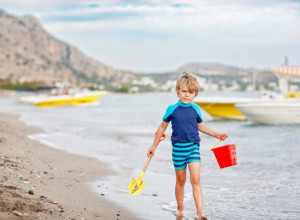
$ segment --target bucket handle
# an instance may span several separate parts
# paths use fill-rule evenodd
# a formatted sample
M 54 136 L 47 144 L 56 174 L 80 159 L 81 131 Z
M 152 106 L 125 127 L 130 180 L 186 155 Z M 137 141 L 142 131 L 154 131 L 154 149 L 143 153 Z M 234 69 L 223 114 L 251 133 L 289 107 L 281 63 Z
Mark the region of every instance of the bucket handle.
M 221 141 L 222 141 L 224 140 L 219 140 L 214 146 L 212 149 L 216 147 Z M 228 136 L 234 145 L 237 145 L 235 144 L 234 144 L 233 140 L 230 136 L 229 134 Z

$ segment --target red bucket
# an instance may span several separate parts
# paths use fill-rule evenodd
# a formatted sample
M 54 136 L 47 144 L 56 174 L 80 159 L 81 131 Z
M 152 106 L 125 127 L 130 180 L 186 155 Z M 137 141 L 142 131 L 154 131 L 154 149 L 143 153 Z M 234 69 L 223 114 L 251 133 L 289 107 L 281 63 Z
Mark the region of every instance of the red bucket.
M 212 150 L 216 158 L 220 168 L 225 168 L 230 166 L 237 165 L 236 149 L 236 145 L 234 144 L 230 144 L 219 147 L 210 149 Z

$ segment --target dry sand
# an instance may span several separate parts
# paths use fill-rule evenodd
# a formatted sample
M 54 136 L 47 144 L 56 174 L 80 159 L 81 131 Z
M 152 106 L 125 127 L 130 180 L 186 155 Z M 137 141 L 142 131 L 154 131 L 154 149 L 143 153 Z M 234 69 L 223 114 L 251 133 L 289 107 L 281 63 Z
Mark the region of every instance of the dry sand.
M 0 114 L 0 219 L 83 219 L 87 220 L 94 219 L 134 219 L 138 219 L 134 215 L 119 207 L 105 198 L 105 194 L 92 193 L 87 184 L 90 181 L 96 180 L 105 175 L 113 173 L 108 169 L 107 165 L 93 158 L 70 154 L 63 151 L 48 147 L 28 138 L 28 135 L 39 132 L 39 129 L 27 126 L 18 121 L 18 116 L 5 114 Z M 109 191 L 109 186 L 99 185 Z M 20 218 L 17 214 L 24 215 Z M 29 190 L 35 194 L 29 194 Z

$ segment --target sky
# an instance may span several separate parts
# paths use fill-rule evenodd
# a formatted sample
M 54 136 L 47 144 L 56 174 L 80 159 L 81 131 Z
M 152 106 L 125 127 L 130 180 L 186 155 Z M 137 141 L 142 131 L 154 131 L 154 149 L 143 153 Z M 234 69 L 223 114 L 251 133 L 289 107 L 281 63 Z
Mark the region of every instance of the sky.
M 214 62 L 242 68 L 267 68 L 283 65 L 286 55 L 290 65 L 300 66 L 300 0 L 197 0 L 130 0 L 126 1 L 114 0 L 0 0 L 0 8 L 11 14 L 18 16 L 33 15 L 39 19 L 45 29 L 56 38 L 76 47 L 86 55 L 102 63 L 121 70 L 147 73 L 175 71 L 184 64 L 192 62 Z

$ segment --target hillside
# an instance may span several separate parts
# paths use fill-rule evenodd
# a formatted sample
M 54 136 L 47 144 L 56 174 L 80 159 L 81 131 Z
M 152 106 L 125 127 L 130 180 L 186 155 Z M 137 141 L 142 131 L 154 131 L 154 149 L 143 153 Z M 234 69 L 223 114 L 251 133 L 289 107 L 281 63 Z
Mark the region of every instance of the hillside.
M 254 79 L 257 85 L 257 86 L 262 85 L 268 87 L 267 84 L 272 83 L 278 84 L 278 79 L 274 73 L 270 70 L 266 69 L 250 68 L 246 69 L 233 66 L 226 65 L 218 63 L 192 62 L 184 65 L 179 68 L 176 72 L 181 72 L 185 71 L 193 73 L 197 75 L 205 78 L 215 83 L 215 84 L 219 84 L 221 81 L 225 81 L 226 84 L 230 84 L 235 81 L 242 87 L 241 90 L 251 84 Z
M 68 44 L 57 39 L 45 30 L 34 16 L 15 17 L 0 9 L 0 85 L 2 81 L 21 82 L 42 82 L 47 85 L 53 85 L 54 82 L 68 81 L 75 86 L 79 86 L 86 83 L 93 83 L 99 85 L 108 90 L 117 90 L 137 92 L 173 91 L 176 80 L 181 72 L 189 72 L 193 73 L 201 78 L 204 85 L 216 85 L 213 90 L 225 90 L 229 88 L 236 90 L 245 90 L 253 82 L 253 74 L 256 74 L 255 80 L 258 84 L 265 85 L 274 82 L 273 84 L 279 82 L 274 74 L 268 70 L 248 69 L 244 69 L 218 63 L 208 63 L 198 62 L 188 63 L 174 71 L 169 73 L 139 74 L 117 70 L 100 62 L 86 56 L 75 47 Z M 206 90 L 210 91 L 213 86 L 209 86 Z
M 117 70 L 86 56 L 74 47 L 55 38 L 43 28 L 37 19 L 32 16 L 17 17 L 9 14 L 0 9 L 0 79 L 8 79 L 12 81 L 43 81 L 49 84 L 55 81 L 62 81 L 67 80 L 73 84 L 78 85 L 87 82 L 92 82 L 104 85 L 106 87 L 116 87 L 123 83 L 127 83 L 136 78 L 132 73 Z
M 245 75 L 249 74 L 249 71 L 236 67 L 225 65 L 218 63 L 212 63 L 194 62 L 190 62 L 192 63 L 188 63 L 182 66 L 178 69 L 178 72 L 182 72 L 184 71 L 191 72 L 196 74 L 205 75 L 217 75 L 221 76 L 236 75 Z

